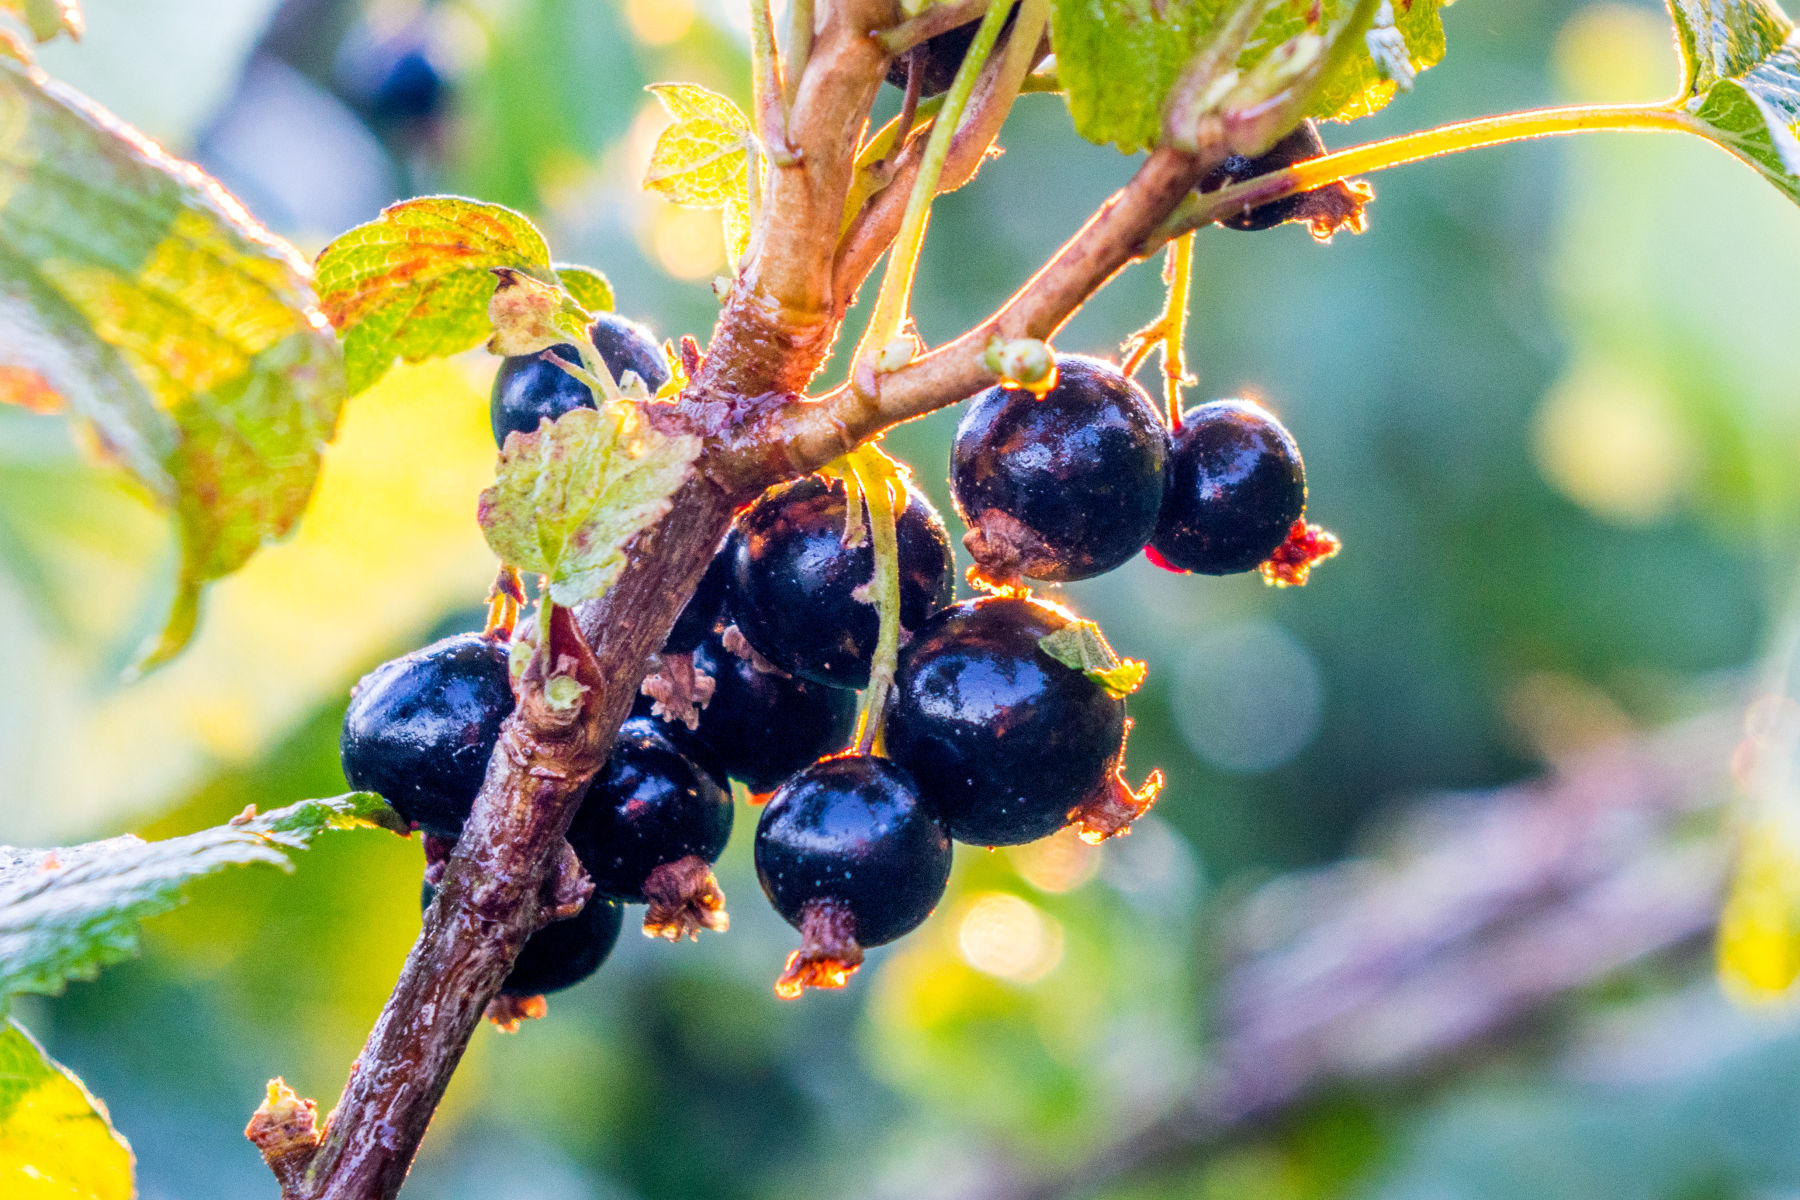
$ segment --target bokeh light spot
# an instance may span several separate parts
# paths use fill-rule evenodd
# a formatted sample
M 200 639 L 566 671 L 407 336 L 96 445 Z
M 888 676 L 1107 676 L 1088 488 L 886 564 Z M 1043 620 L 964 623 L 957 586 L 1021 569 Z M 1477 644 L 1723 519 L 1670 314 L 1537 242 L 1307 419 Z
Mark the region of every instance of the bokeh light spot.
M 1546 479 L 1562 494 L 1598 516 L 1625 523 L 1646 524 L 1668 514 L 1695 470 L 1692 442 L 1673 413 L 1667 397 L 1657 382 L 1614 361 L 1589 360 L 1577 363 L 1548 393 L 1538 414 L 1535 442 L 1539 466 Z
M 1317 735 L 1323 715 L 1323 686 L 1312 654 L 1283 629 L 1267 621 L 1251 621 L 1209 630 L 1200 635 L 1182 664 L 1174 707 L 1181 734 L 1194 752 L 1212 765 L 1228 772 L 1250 774 L 1271 770 L 1297 755 Z
M 1040 891 L 1058 894 L 1073 891 L 1092 879 L 1099 869 L 1103 848 L 1088 844 L 1071 828 L 1066 828 L 1048 837 L 1010 850 L 1009 856 L 1015 869 L 1024 880 Z
M 1017 983 L 1032 983 L 1042 979 L 1059 964 L 1063 951 L 1063 935 L 1060 924 L 1024 899 L 1008 893 L 994 892 L 976 896 L 967 908 L 957 926 L 958 945 L 964 960 L 978 971 Z
M 650 237 L 651 249 L 660 266 L 671 275 L 684 280 L 710 278 L 724 266 L 725 256 L 719 213 L 715 210 L 689 209 L 663 204 L 654 209 L 651 218 Z
M 678 41 L 688 33 L 694 24 L 695 12 L 691 0 L 625 0 L 624 15 L 633 35 L 640 42 L 649 46 L 665 46 Z

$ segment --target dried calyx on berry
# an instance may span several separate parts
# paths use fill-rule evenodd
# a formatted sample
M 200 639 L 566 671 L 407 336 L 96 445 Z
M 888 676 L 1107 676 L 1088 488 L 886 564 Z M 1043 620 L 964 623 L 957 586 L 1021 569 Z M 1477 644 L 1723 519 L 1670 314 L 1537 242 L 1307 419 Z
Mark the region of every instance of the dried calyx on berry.
M 1365 183 L 1353 180 L 1330 183 L 1314 190 L 1274 200 L 1220 220 L 1219 224 L 1237 231 L 1261 231 L 1291 221 L 1306 221 L 1314 237 L 1325 241 L 1341 229 L 1360 234 L 1368 225 L 1364 208 L 1374 197 L 1372 189 Z M 1197 190 L 1205 194 L 1324 155 L 1327 151 L 1314 121 L 1304 121 L 1261 156 L 1232 155 L 1202 178 Z
M 588 386 L 539 354 L 504 358 L 494 378 L 490 400 L 490 419 L 497 444 L 503 444 L 509 432 L 535 433 L 543 419 L 554 420 L 577 407 L 594 407 L 594 398 Z M 601 313 L 593 323 L 590 337 L 600 357 L 622 388 L 628 385 L 627 374 L 635 375 L 652 395 L 670 379 L 665 352 L 649 330 L 613 313 Z M 576 346 L 562 343 L 548 352 L 573 365 L 580 363 Z
M 970 579 L 997 588 L 1017 585 L 1022 577 L 1061 582 L 1085 579 L 1114 569 L 1140 552 L 1154 531 L 1162 499 L 1169 437 L 1158 411 L 1140 387 L 1109 362 L 1067 354 L 1056 359 L 1056 384 L 1040 397 L 1028 390 L 997 386 L 973 397 L 957 429 L 951 458 L 951 482 L 957 510 L 970 529 L 963 542 L 977 561 Z
M 341 728 L 340 751 L 344 775 L 352 787 L 380 794 L 408 823 L 452 842 L 458 837 L 482 784 L 502 723 L 514 708 L 506 644 L 472 633 L 453 636 L 376 668 L 356 685 Z
M 846 689 L 866 686 L 879 631 L 877 609 L 864 597 L 874 571 L 874 552 L 868 536 L 847 546 L 847 494 L 843 480 L 811 476 L 771 489 L 736 519 L 734 530 L 733 616 L 754 649 L 782 670 L 812 682 Z M 930 502 L 908 483 L 905 508 L 896 514 L 900 584 L 901 627 L 911 630 L 952 598 L 953 562 L 947 530 Z
M 1058 607 L 1028 597 L 986 597 L 945 610 L 921 627 L 899 656 L 894 704 L 885 730 L 888 753 L 913 776 L 926 803 L 943 818 L 954 839 L 972 844 L 994 846 L 1027 843 L 1075 824 L 1093 841 L 1122 832 L 1155 801 L 1159 781 L 1133 792 L 1123 781 L 1123 756 L 1127 725 L 1123 697 L 1092 673 L 1071 666 L 1046 652 L 1044 641 L 1077 625 L 1075 618 Z
M 804 945 L 790 957 L 775 989 L 791 999 L 807 987 L 841 987 L 862 961 L 864 949 L 890 942 L 917 927 L 929 916 L 946 888 L 952 860 L 951 841 L 942 823 L 922 802 L 909 774 L 889 760 L 867 755 L 846 755 L 823 760 L 802 770 L 781 786 L 760 817 L 755 844 L 755 865 L 763 889 L 781 917 L 803 934 Z
M 590 782 L 566 837 L 600 896 L 650 905 L 644 921 L 645 934 L 673 940 L 696 937 L 701 928 L 721 932 L 728 928 L 723 896 L 709 867 L 729 843 L 734 807 L 721 782 L 683 753 L 685 739 L 652 717 L 633 717 L 625 722 L 601 772 Z

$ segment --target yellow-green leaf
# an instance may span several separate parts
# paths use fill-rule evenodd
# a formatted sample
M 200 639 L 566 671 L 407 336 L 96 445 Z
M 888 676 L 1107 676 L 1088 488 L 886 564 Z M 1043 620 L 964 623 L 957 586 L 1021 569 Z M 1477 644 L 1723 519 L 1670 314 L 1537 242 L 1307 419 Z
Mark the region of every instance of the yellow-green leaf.
M 510 433 L 501 454 L 497 482 L 482 493 L 477 515 L 490 546 L 502 560 L 518 569 L 548 577 L 551 600 L 567 606 L 602 595 L 625 567 L 625 547 L 636 534 L 663 518 L 701 448 L 698 437 L 664 435 L 646 422 L 634 404 L 619 401 L 599 409 L 577 408 L 530 434 Z
M 323 446 L 333 433 L 342 396 L 342 361 L 301 259 L 198 168 L 175 159 L 137 131 L 34 70 L 0 58 L 0 365 L 35 373 L 97 431 L 102 442 L 178 519 L 182 548 L 180 581 L 171 619 L 147 656 L 153 663 L 178 652 L 193 628 L 203 584 L 237 570 L 264 542 L 288 533 L 313 492 Z
M 613 311 L 616 305 L 615 294 L 608 278 L 602 273 L 592 268 L 577 265 L 557 264 L 554 268 L 555 273 L 565 291 L 590 314 Z
M 130 1200 L 134 1193 L 134 1159 L 128 1143 L 112 1128 L 106 1109 L 69 1070 L 54 1061 L 21 1026 L 9 1020 L 0 1031 L 0 1195 L 10 1200 Z
M 85 29 L 84 19 L 76 0 L 0 0 L 0 11 L 9 12 L 22 18 L 38 42 L 44 42 L 64 33 L 78 41 Z
M 1680 106 L 1699 120 L 1703 135 L 1754 167 L 1794 201 L 1800 204 L 1800 30 L 1774 0 L 1668 0 L 1685 69 Z
M 756 143 L 749 120 L 735 104 L 726 97 L 692 84 L 658 84 L 648 87 L 674 121 L 658 136 L 643 184 L 679 206 L 718 209 L 736 201 L 748 205 L 750 152 Z
M 1072 669 L 1082 672 L 1116 698 L 1124 698 L 1138 690 L 1147 674 L 1147 666 L 1141 661 L 1123 659 L 1115 653 L 1097 625 L 1093 621 L 1078 620 L 1038 640 L 1039 647 L 1050 657 Z
M 723 239 L 729 261 L 734 269 L 748 249 L 751 233 L 751 214 L 747 199 L 740 197 L 731 197 L 722 209 Z
M 489 336 L 488 303 L 494 289 L 493 267 L 511 268 L 547 283 L 557 282 L 543 237 L 527 218 L 505 207 L 446 195 L 408 200 L 387 208 L 376 220 L 341 235 L 322 251 L 316 269 L 321 304 L 343 340 L 349 392 L 358 393 L 381 378 L 397 358 L 412 363 L 459 353 L 482 343 Z

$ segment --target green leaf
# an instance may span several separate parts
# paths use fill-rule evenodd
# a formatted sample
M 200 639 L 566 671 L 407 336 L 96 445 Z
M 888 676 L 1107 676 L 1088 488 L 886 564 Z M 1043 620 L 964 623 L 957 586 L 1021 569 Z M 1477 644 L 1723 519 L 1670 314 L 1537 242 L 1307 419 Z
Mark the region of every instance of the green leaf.
M 1794 201 L 1800 204 L 1800 34 L 1787 14 L 1772 0 L 1668 0 L 1684 64 L 1683 90 L 1678 104 L 1702 124 L 1701 133 L 1758 170 Z
M 354 793 L 339 797 L 307 801 L 184 836 L 150 843 L 129 835 L 56 850 L 22 850 L 0 846 L 0 1013 L 12 996 L 25 993 L 59 994 L 67 980 L 93 978 L 101 967 L 135 954 L 139 921 L 177 906 L 184 884 L 229 866 L 263 862 L 291 870 L 290 851 L 304 847 L 314 835 L 324 830 L 381 827 L 404 833 L 404 823 L 380 798 L 370 793 Z
M 554 268 L 555 275 L 566 292 L 579 304 L 591 314 L 614 311 L 616 305 L 615 294 L 608 278 L 602 273 L 589 267 L 565 264 L 557 264 Z
M 1147 674 L 1147 667 L 1143 662 L 1120 658 L 1107 642 L 1097 624 L 1091 621 L 1077 620 L 1039 640 L 1038 645 L 1050 657 L 1073 669 L 1082 672 L 1116 698 L 1124 698 L 1138 690 Z
M 312 494 L 323 446 L 334 430 L 342 395 L 342 359 L 312 292 L 306 266 L 288 245 L 255 223 L 213 180 L 82 98 L 18 64 L 0 59 L 0 124 L 7 132 L 0 153 L 0 363 L 37 374 L 97 431 L 104 445 L 177 517 L 183 551 L 175 612 L 148 658 L 160 662 L 179 650 L 192 628 L 202 585 L 236 570 L 265 542 L 289 532 Z
M 755 140 L 748 117 L 728 98 L 693 84 L 655 84 L 648 87 L 674 121 L 655 142 L 643 186 L 684 207 L 719 208 L 735 203 L 748 204 L 750 156 Z
M 68 1070 L 53 1060 L 21 1026 L 9 1020 L 0 1031 L 0 1194 L 11 1200 L 130 1200 L 134 1193 L 134 1159 L 128 1143 L 113 1129 L 104 1106 Z
M 621 401 L 600 409 L 576 408 L 531 434 L 510 434 L 501 453 L 497 481 L 481 495 L 477 516 L 491 548 L 504 561 L 520 570 L 548 577 L 550 598 L 558 605 L 571 605 L 602 595 L 624 568 L 626 543 L 665 515 L 701 448 L 698 437 L 664 435 L 646 422 L 635 406 Z
M 1161 133 L 1163 108 L 1181 73 L 1241 0 L 1052 0 L 1052 34 L 1058 73 L 1077 131 L 1090 141 L 1113 144 L 1130 154 L 1155 144 Z M 1344 67 L 1323 83 L 1308 115 L 1347 122 L 1380 110 L 1399 88 L 1365 45 L 1358 48 Z M 1324 32 L 1354 7 L 1354 0 L 1287 0 L 1267 16 L 1252 35 L 1238 63 L 1246 71 L 1291 37 L 1307 31 Z M 1452 0 L 1412 0 L 1396 4 L 1396 32 L 1404 39 L 1413 71 L 1424 71 L 1441 60 L 1445 49 L 1440 10 Z
M 354 395 L 381 379 L 397 358 L 412 363 L 459 353 L 482 343 L 490 333 L 487 307 L 494 288 L 493 267 L 510 268 L 549 283 L 557 281 L 543 237 L 527 218 L 505 207 L 446 195 L 408 200 L 387 208 L 376 220 L 341 235 L 322 251 L 316 267 L 322 307 L 343 339 L 349 390 Z
M 64 33 L 78 41 L 85 30 L 84 20 L 76 0 L 0 0 L 0 10 L 22 17 L 36 40 L 42 43 Z

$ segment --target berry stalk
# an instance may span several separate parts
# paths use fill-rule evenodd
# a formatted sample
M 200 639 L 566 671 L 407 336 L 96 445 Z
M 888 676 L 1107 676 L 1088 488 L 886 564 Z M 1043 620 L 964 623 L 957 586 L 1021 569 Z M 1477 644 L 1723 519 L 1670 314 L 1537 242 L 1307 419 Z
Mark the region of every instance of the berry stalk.
M 864 691 L 858 713 L 855 746 L 858 754 L 870 754 L 880 731 L 882 716 L 893 685 L 901 625 L 901 585 L 895 509 L 896 491 L 904 502 L 904 491 L 889 486 L 896 477 L 895 465 L 872 444 L 847 457 L 846 464 L 854 475 L 867 511 L 875 568 L 868 590 L 879 617 L 879 633 L 871 664 L 869 684 Z
M 1311 190 L 1357 176 L 1446 155 L 1522 141 L 1587 132 L 1699 132 L 1698 122 L 1685 112 L 1664 105 L 1581 105 L 1506 114 L 1451 124 L 1349 148 L 1203 195 L 1174 216 L 1163 231 L 1171 236 L 1290 195 Z
M 878 359 L 892 340 L 900 335 L 906 323 L 917 262 L 938 185 L 958 125 L 975 86 L 976 79 L 996 43 L 1010 8 L 1010 0 L 992 0 L 932 127 L 921 166 L 913 181 L 899 233 L 889 250 L 888 267 L 871 317 L 854 357 L 853 377 L 872 376 Z
M 1127 355 L 1123 370 L 1127 376 L 1134 376 L 1152 350 L 1160 349 L 1163 367 L 1165 411 L 1169 430 L 1179 431 L 1182 424 L 1182 387 L 1193 380 L 1187 374 L 1184 348 L 1190 301 L 1193 263 L 1194 231 L 1190 232 L 1170 242 L 1164 278 L 1168 285 L 1164 310 L 1154 322 L 1133 334 L 1126 344 Z

